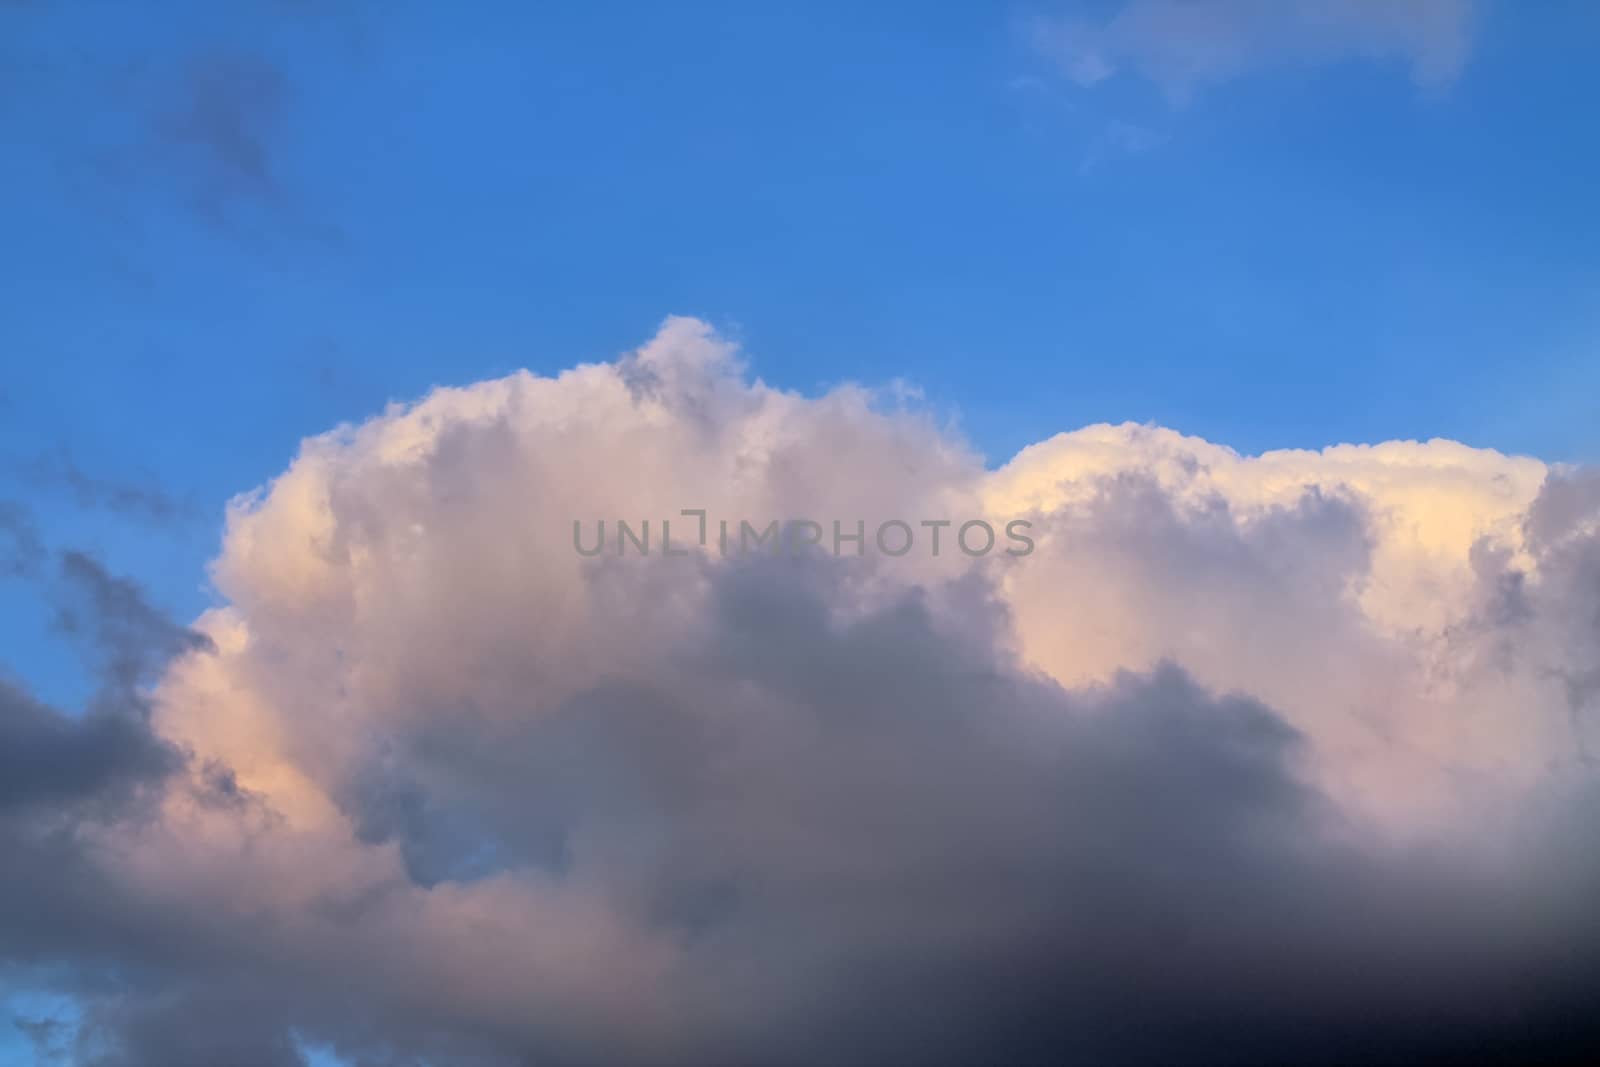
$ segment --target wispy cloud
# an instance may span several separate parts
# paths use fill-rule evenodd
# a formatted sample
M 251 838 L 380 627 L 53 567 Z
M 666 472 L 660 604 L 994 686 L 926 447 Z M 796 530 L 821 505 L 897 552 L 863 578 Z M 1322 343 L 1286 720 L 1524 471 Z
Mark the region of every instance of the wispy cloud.
M 31 511 L 18 501 L 0 500 L 0 577 L 19 577 L 33 575 L 46 554 L 37 532 Z
M 153 219 L 175 215 L 252 246 L 283 238 L 336 244 L 343 231 L 318 210 L 312 177 L 297 163 L 297 135 L 315 105 L 291 62 L 267 44 L 285 25 L 328 48 L 342 49 L 340 28 L 287 4 L 240 5 L 240 31 L 225 37 L 181 33 L 164 46 L 142 37 L 117 34 L 118 12 L 64 5 L 43 6 L 28 19 L 13 18 L 18 58 L 7 70 L 15 95 L 25 95 L 35 106 L 17 121 L 24 148 L 43 153 L 61 174 L 64 187 L 134 244 Z M 119 271 L 140 278 L 142 273 L 121 262 Z M 138 259 L 131 248 L 118 258 Z
M 1103 18 L 1079 11 L 1033 18 L 1028 28 L 1033 45 L 1073 82 L 1089 89 L 1121 74 L 1153 80 L 1173 101 L 1183 101 L 1207 87 L 1284 66 L 1323 65 L 1352 60 L 1400 62 L 1408 66 L 1415 84 L 1430 91 L 1447 87 L 1461 74 L 1471 50 L 1473 0 L 1291 0 L 1127 0 Z
M 85 471 L 64 447 L 12 464 L 20 479 L 37 492 L 64 491 L 82 508 L 99 509 L 158 524 L 189 517 L 194 514 L 193 502 L 175 495 L 153 481 L 131 481 L 105 477 Z

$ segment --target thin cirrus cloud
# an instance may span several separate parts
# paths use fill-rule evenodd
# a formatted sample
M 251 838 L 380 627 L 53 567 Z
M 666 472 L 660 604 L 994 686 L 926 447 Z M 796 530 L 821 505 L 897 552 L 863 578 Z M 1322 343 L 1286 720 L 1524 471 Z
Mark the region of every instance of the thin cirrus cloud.
M 1196 4 L 1183 0 L 1127 0 L 1102 18 L 1079 12 L 1038 17 L 1029 24 L 1031 44 L 1076 84 L 1090 88 L 1122 73 L 1154 81 L 1171 99 L 1182 102 L 1205 88 L 1277 68 L 1298 65 L 1326 65 L 1353 59 L 1404 63 L 1418 86 L 1431 91 L 1446 88 L 1459 76 L 1469 58 L 1474 7 L 1472 0 L 1418 0 L 1396 4 L 1378 0 L 1222 0 Z
M 1594 1044 L 1600 872 L 1591 840 L 1600 794 L 1593 764 L 1600 486 L 1592 474 L 1437 440 L 1246 455 L 1157 427 L 1091 426 L 1041 442 L 994 471 L 931 419 L 851 386 L 808 398 L 753 382 L 734 347 L 696 319 L 671 319 L 636 353 L 546 378 L 524 373 L 451 390 L 307 441 L 283 475 L 233 503 L 212 576 L 225 602 L 187 628 L 173 626 L 81 556 L 62 562 L 114 701 L 81 725 L 8 689 L 30 758 L 77 768 L 55 794 L 40 783 L 0 809 L 0 834 L 30 876 L 6 881 L 0 947 L 79 1008 L 73 1020 L 28 1020 L 31 1030 L 93 1064 L 299 1063 L 307 1041 L 355 1063 L 1348 1062 L 1354 1057 L 1551 1059 Z M 1039 546 L 1031 556 L 579 557 L 571 521 L 675 516 L 685 507 L 719 518 L 1029 518 Z M 140 744 L 106 763 L 106 715 Z

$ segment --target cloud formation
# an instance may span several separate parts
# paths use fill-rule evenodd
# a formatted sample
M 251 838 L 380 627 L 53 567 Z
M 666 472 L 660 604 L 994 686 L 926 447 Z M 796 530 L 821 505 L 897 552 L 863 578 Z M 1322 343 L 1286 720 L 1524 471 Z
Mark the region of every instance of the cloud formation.
M 1427 90 L 1448 87 L 1461 72 L 1470 53 L 1473 6 L 1471 0 L 1412 0 L 1396 4 L 1382 0 L 1213 0 L 1204 4 L 1178 0 L 1125 0 L 1104 20 L 1075 13 L 1037 18 L 1031 25 L 1032 43 L 1075 83 L 1090 88 L 1124 71 L 1152 81 L 1179 101 L 1206 87 L 1283 66 L 1324 65 L 1351 59 L 1397 60 L 1408 65 L 1415 84 Z
M 1152 426 L 1088 427 L 1035 445 L 995 472 L 929 418 L 852 386 L 807 399 L 750 380 L 735 349 L 700 321 L 670 318 L 648 344 L 615 362 L 437 390 L 420 402 L 308 441 L 280 478 L 233 503 L 213 578 L 226 601 L 186 631 L 141 612 L 86 560 L 67 564 L 107 677 L 148 703 L 149 762 L 103 767 L 99 719 L 67 720 L 7 690 L 5 727 L 39 757 L 83 767 L 66 800 L 35 790 L 17 835 L 30 871 L 1 915 L 55 915 L 36 929 L 0 924 L 0 945 L 83 1008 L 68 1042 L 76 1062 L 99 1064 L 298 1064 L 309 1040 L 358 1063 L 1285 1062 L 1524 1060 L 1594 1048 L 1600 866 L 1589 829 L 1600 809 L 1590 718 L 1599 687 L 1600 487 L 1593 475 L 1435 440 L 1249 456 Z M 724 516 L 1032 517 L 1040 542 L 1033 556 L 859 558 L 579 557 L 570 544 L 573 518 L 673 516 L 686 507 Z M 73 799 L 131 781 L 145 801 L 86 811 Z M 153 691 L 124 683 L 165 662 Z

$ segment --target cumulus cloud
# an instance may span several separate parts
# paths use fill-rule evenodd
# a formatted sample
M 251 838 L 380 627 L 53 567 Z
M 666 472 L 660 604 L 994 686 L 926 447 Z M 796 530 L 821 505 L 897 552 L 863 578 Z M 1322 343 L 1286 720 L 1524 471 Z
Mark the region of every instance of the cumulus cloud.
M 1088 427 L 1033 446 L 996 471 L 920 412 L 853 386 L 806 398 L 752 381 L 735 348 L 698 320 L 671 319 L 637 352 L 546 378 L 524 374 L 449 390 L 307 441 L 283 475 L 233 503 L 212 576 L 225 601 L 186 630 L 134 611 L 113 581 L 78 562 L 80 632 L 100 635 L 102 670 L 145 704 L 153 764 L 101 769 L 98 719 L 70 721 L 8 694 L 8 727 L 41 756 L 80 762 L 79 793 L 134 778 L 146 802 L 98 816 L 37 791 L 29 819 L 32 866 L 7 916 L 50 905 L 53 924 L 0 942 L 82 1009 L 68 1041 L 78 1062 L 101 1064 L 299 1063 L 308 1040 L 358 1063 L 1321 1062 L 1548 1058 L 1594 1047 L 1600 865 L 1589 828 L 1600 807 L 1588 721 L 1599 687 L 1600 496 L 1593 475 L 1435 440 L 1249 456 L 1152 426 Z M 572 520 L 677 518 L 686 507 L 720 518 L 1031 520 L 1035 553 L 729 555 L 579 556 Z
M 1215 0 L 1204 4 L 1180 0 L 1126 0 L 1103 20 L 1076 13 L 1038 18 L 1030 25 L 1033 44 L 1076 83 L 1089 88 L 1125 71 L 1150 80 L 1180 101 L 1202 88 L 1279 67 L 1295 65 L 1323 65 L 1350 59 L 1395 60 L 1408 65 L 1413 79 L 1421 88 L 1440 89 L 1455 81 L 1470 53 L 1473 6 L 1471 0 L 1411 0 L 1395 3 L 1379 0 Z

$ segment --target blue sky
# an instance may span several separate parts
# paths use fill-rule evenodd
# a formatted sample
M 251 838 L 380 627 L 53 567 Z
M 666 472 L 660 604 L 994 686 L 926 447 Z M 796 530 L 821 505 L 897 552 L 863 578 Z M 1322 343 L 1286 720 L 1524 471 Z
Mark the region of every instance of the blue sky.
M 759 376 L 807 392 L 844 380 L 912 382 L 996 464 L 1029 442 L 1093 421 L 1154 421 L 1246 450 L 1439 436 L 1556 459 L 1593 459 L 1597 266 L 1592 188 L 1600 187 L 1591 45 L 1600 15 L 1582 3 L 1473 9 L 1463 66 L 1443 85 L 1419 85 L 1407 55 L 1280 57 L 1185 93 L 1132 70 L 1084 87 L 1038 41 L 1039 20 L 1107 17 L 1102 7 L 673 5 L 542 12 L 515 3 L 452 18 L 439 5 L 191 5 L 170 19 L 133 5 L 27 5 L 4 12 L 6 313 L 0 320 L 0 497 L 31 500 L 46 543 L 89 547 L 182 616 L 201 609 L 223 501 L 281 471 L 300 438 L 445 384 L 611 356 L 644 340 L 667 313 L 702 315 L 745 343 Z M 72 655 L 48 634 L 49 607 L 22 594 L 0 616 L 10 667 L 49 687 L 71 685 Z M 111 486 L 150 492 L 158 509 L 105 507 Z M 59 475 L 69 467 L 105 492 L 72 491 Z
M 842 381 L 911 382 L 995 464 L 1050 434 L 1098 421 L 1152 421 L 1247 451 L 1439 436 L 1560 461 L 1600 459 L 1600 261 L 1597 6 L 1584 3 L 1438 5 L 1463 14 L 1445 70 L 1423 69 L 1444 45 L 1365 25 L 1344 42 L 1292 27 L 1243 28 L 1222 66 L 1187 80 L 1148 60 L 1174 44 L 1142 37 L 1106 47 L 1102 79 L 1051 43 L 1114 18 L 1122 4 L 525 5 L 280 3 L 25 3 L 0 6 L 0 293 L 0 500 L 19 501 L 47 549 L 83 548 L 185 620 L 212 603 L 204 566 L 216 550 L 224 502 L 281 472 L 302 438 L 444 385 L 610 357 L 647 339 L 666 314 L 700 315 L 743 343 L 757 376 L 808 393 Z M 50 591 L 0 576 L 0 670 L 69 706 L 88 691 Z
M 300 438 L 444 384 L 610 356 L 643 340 L 666 313 L 699 314 L 743 341 L 763 379 L 808 392 L 842 380 L 911 381 L 995 463 L 1042 436 L 1094 421 L 1151 420 L 1247 450 L 1439 435 L 1560 460 L 1595 456 L 1596 219 L 1595 9 L 1579 3 L 1471 8 L 1459 71 L 1423 85 L 1407 51 L 1271 55 L 1181 91 L 1130 65 L 1085 86 L 1040 41 L 1039 25 L 1109 18 L 1114 6 L 602 6 L 551 13 L 509 3 L 453 17 L 440 5 L 193 5 L 170 19 L 133 5 L 24 5 L 4 12 L 5 276 L 0 494 L 30 500 L 46 543 L 89 547 L 183 616 L 207 604 L 203 565 L 215 546 L 222 502 L 281 471 Z M 69 653 L 40 637 L 49 611 L 34 603 L 0 613 L 11 671 L 69 678 Z M 157 508 L 105 506 L 112 486 L 153 493 Z

